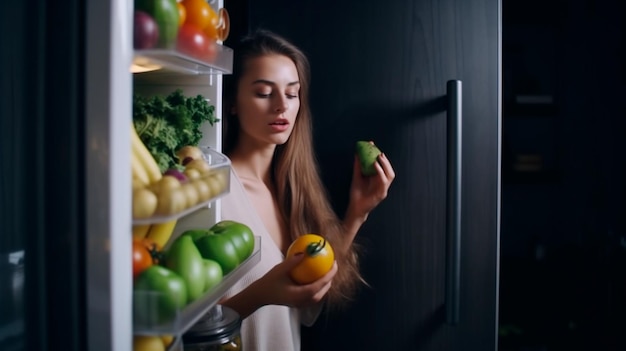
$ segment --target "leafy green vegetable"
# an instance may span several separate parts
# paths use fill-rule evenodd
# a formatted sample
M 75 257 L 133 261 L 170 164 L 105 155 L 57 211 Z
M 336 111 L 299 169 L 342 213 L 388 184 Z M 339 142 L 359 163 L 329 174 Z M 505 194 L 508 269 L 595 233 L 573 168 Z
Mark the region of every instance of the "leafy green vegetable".
M 200 95 L 193 97 L 186 97 L 180 88 L 165 97 L 157 95 L 150 97 L 144 97 L 137 94 L 133 95 L 133 120 L 137 133 L 157 162 L 162 172 L 170 168 L 179 168 L 175 154 L 177 150 L 184 146 L 189 145 L 197 146 L 202 136 L 199 128 L 205 122 L 209 122 L 211 126 L 219 120 L 215 114 L 215 107 L 211 105 Z

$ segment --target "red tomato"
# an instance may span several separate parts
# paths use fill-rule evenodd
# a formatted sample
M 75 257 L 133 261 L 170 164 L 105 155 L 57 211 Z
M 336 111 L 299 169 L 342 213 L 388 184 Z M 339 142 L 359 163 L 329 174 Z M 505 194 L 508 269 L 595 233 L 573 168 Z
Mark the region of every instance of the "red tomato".
M 290 273 L 293 280 L 301 284 L 307 284 L 316 281 L 330 271 L 334 263 L 334 252 L 332 248 L 325 238 L 316 234 L 306 234 L 297 238 L 290 246 L 287 251 L 287 257 L 291 257 L 297 253 L 304 253 L 305 257 Z
M 206 61 L 212 61 L 215 57 L 217 53 L 216 43 L 205 35 L 199 28 L 194 25 L 185 22 L 180 28 L 177 39 L 177 50 L 182 53 Z
M 142 272 L 149 267 L 153 265 L 153 260 L 150 251 L 146 248 L 145 244 L 140 241 L 133 240 L 132 249 L 133 271 L 133 278 L 135 278 Z
M 160 245 L 153 240 L 149 238 L 143 238 L 141 239 L 136 239 L 136 240 L 144 245 L 150 254 L 152 258 L 153 264 L 159 264 L 159 263 L 162 259 L 163 253 L 161 248 Z

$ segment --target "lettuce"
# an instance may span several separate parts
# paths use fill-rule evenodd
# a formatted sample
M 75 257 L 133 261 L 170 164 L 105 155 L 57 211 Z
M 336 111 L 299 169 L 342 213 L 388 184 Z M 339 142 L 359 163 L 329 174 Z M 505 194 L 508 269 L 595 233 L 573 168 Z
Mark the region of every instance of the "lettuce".
M 186 145 L 197 146 L 202 137 L 200 127 L 205 121 L 213 125 L 220 120 L 215 116 L 215 107 L 211 105 L 200 95 L 193 97 L 186 97 L 180 88 L 166 96 L 159 96 L 145 97 L 137 94 L 133 95 L 133 122 L 139 136 L 155 159 L 162 172 L 172 168 L 180 168 L 175 155 L 176 151 Z

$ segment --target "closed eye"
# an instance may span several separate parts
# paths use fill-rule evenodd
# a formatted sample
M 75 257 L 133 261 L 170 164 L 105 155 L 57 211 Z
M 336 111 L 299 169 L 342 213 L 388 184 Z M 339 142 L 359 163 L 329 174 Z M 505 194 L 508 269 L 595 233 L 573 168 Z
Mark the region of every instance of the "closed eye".
M 260 98 L 268 98 L 279 91 L 278 90 L 276 83 L 269 80 L 263 79 L 259 79 L 252 82 L 252 85 L 256 86 L 257 85 L 268 87 L 268 86 L 272 88 L 270 92 L 266 94 L 259 92 L 256 93 L 256 96 Z M 285 92 L 285 96 L 289 99 L 295 99 L 299 97 L 298 94 L 300 85 L 299 81 L 288 82 L 287 87 L 290 93 Z M 260 90 L 265 90 L 264 88 Z
M 256 96 L 260 98 L 268 98 L 272 96 L 272 94 L 267 94 L 257 93 Z M 294 99 L 298 98 L 298 95 L 294 94 L 285 94 L 286 97 L 290 99 Z

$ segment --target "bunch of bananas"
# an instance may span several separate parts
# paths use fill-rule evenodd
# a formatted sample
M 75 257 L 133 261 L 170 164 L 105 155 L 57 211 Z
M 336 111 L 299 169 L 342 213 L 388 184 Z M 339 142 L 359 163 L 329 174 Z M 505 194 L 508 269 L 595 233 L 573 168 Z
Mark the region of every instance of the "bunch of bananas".
M 133 218 L 144 218 L 152 216 L 155 213 L 157 205 L 157 195 L 150 191 L 149 187 L 159 182 L 162 178 L 161 172 L 154 158 L 150 153 L 142 141 L 137 133 L 133 123 L 131 123 L 131 142 L 132 148 L 131 157 L 131 161 L 133 192 Z M 132 233 L 134 238 L 150 238 L 163 248 L 171 236 L 178 220 L 172 220 L 161 223 L 138 225 L 133 226 Z

